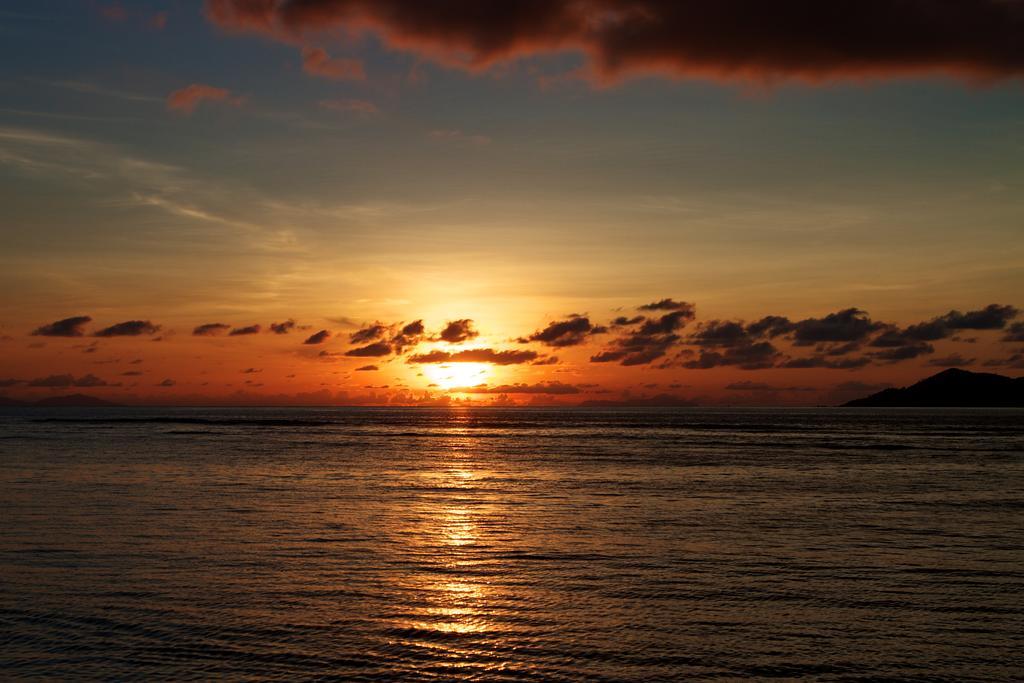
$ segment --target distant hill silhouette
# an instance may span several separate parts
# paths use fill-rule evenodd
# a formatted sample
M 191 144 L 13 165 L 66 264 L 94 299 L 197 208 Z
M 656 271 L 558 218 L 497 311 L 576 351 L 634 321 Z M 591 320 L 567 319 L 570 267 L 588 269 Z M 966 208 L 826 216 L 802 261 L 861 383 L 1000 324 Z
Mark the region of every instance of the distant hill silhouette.
M 118 404 L 92 396 L 81 394 L 49 397 L 33 402 L 21 401 L 0 396 L 0 407 L 116 407 Z
M 1024 407 L 1024 378 L 1013 378 L 991 373 L 978 373 L 952 368 L 927 378 L 911 386 L 903 388 L 889 388 L 866 397 L 845 403 L 842 407 Z

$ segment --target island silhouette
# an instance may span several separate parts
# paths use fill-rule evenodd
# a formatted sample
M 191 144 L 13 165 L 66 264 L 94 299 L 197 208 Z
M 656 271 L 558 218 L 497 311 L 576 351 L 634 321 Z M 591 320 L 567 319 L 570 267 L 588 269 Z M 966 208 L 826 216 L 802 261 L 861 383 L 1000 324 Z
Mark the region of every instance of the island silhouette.
M 907 387 L 886 389 L 866 397 L 847 402 L 841 407 L 1024 407 L 1024 378 L 1014 378 L 992 373 L 978 373 L 956 368 L 951 368 L 938 373 Z

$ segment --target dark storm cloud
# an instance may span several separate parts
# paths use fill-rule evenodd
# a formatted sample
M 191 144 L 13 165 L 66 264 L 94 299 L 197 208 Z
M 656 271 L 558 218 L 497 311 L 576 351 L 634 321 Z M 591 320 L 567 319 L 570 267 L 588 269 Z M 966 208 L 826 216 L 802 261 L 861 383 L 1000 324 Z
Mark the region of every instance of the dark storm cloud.
M 93 336 L 102 337 L 132 336 L 151 335 L 156 333 L 161 329 L 160 325 L 156 325 L 147 320 L 131 320 L 112 325 L 95 332 Z
M 856 3 L 830 3 L 817 0 L 715 0 L 524 0 L 517 2 L 484 2 L 461 0 L 437 3 L 414 0 L 206 0 L 206 17 L 226 30 L 258 32 L 294 44 L 306 44 L 310 38 L 332 30 L 370 31 L 388 46 L 451 66 L 478 72 L 505 61 L 568 50 L 583 53 L 590 77 L 607 83 L 635 73 L 656 73 L 671 77 L 770 82 L 791 79 L 812 83 L 840 79 L 940 73 L 975 79 L 1015 77 L 1024 73 L 1024 4 L 1015 0 L 866 0 Z
M 386 342 L 376 342 L 371 344 L 346 351 L 344 355 L 350 357 L 381 357 L 386 356 L 392 353 L 392 347 Z
M 588 317 L 572 314 L 566 320 L 550 322 L 544 329 L 534 333 L 525 339 L 528 341 L 536 341 L 551 347 L 563 347 L 581 345 L 587 340 L 588 335 L 594 333 L 595 329 Z M 599 334 L 604 328 L 597 328 Z
M 296 328 L 296 321 L 292 319 L 289 319 L 283 322 L 274 322 L 270 324 L 270 329 L 272 333 L 280 335 L 286 334 Z
M 511 350 L 499 351 L 489 348 L 481 348 L 450 352 L 437 350 L 422 354 L 411 355 L 406 362 L 419 364 L 428 363 L 471 362 L 488 363 L 498 365 L 511 365 L 528 363 L 536 360 L 538 356 L 537 352 L 526 350 Z
M 193 329 L 192 334 L 195 336 L 215 336 L 227 331 L 230 327 L 229 325 L 222 323 L 208 323 L 197 326 Z
M 451 343 L 457 343 L 477 337 L 479 333 L 474 329 L 472 320 L 468 319 L 461 319 L 449 322 L 439 335 L 439 339 Z
M 575 386 L 554 381 L 545 383 L 527 384 L 522 383 L 490 386 L 484 385 L 454 389 L 453 391 L 460 393 L 485 394 L 529 394 L 552 395 L 568 395 L 581 393 L 580 389 Z
M 331 333 L 327 330 L 323 329 L 311 335 L 306 339 L 304 340 L 303 344 L 310 345 L 314 345 L 322 343 L 330 337 Z
M 93 320 L 90 316 L 74 316 L 41 326 L 30 333 L 34 336 L 69 337 L 79 337 L 84 335 L 84 326 Z
M 258 323 L 240 328 L 235 328 L 230 331 L 229 336 L 241 336 L 259 334 L 262 328 Z

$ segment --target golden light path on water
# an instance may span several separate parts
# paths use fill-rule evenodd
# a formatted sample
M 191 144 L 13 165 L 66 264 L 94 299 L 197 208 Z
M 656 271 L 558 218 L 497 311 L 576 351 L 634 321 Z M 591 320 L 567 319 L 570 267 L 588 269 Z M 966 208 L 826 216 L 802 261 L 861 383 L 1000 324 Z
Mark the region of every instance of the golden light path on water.
M 422 594 L 426 603 L 419 618 L 406 619 L 395 625 L 399 628 L 437 634 L 443 641 L 445 634 L 484 634 L 493 628 L 488 619 L 492 586 L 475 571 L 488 563 L 475 547 L 482 541 L 479 527 L 484 510 L 493 508 L 499 503 L 478 485 L 489 473 L 479 468 L 478 443 L 467 426 L 456 425 L 444 429 L 442 449 L 437 452 L 435 464 L 420 473 L 424 488 L 443 494 L 440 500 L 427 499 L 415 515 L 421 526 L 413 533 L 418 542 L 412 552 L 434 557 L 441 570 L 417 574 L 410 588 Z M 486 367 L 481 364 L 452 364 L 451 368 L 442 368 L 436 377 L 455 386 L 468 386 L 471 379 L 485 376 Z M 457 641 L 437 646 L 446 651 L 444 660 L 457 668 L 465 666 L 464 662 L 479 653 L 459 647 Z

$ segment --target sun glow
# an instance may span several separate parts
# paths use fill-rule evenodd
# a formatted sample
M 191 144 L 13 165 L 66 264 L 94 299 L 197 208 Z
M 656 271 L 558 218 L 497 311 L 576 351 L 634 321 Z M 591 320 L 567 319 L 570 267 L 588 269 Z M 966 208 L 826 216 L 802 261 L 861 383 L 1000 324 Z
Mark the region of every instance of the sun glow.
M 448 363 L 437 365 L 429 365 L 424 368 L 424 375 L 434 384 L 445 390 L 450 390 L 456 388 L 469 387 L 485 383 L 490 375 L 491 369 L 489 365 L 484 363 Z

